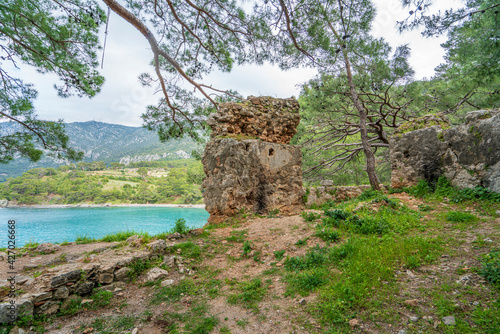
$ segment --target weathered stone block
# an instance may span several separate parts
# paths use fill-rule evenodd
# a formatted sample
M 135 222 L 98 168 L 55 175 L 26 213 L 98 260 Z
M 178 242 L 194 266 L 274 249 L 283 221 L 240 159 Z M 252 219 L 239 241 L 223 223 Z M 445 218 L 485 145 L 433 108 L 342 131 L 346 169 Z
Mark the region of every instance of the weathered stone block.
M 85 282 L 81 284 L 76 288 L 76 293 L 79 295 L 85 295 L 91 293 L 95 284 L 94 282 Z
M 153 267 L 155 268 L 151 268 L 146 274 L 144 278 L 144 282 L 147 282 L 156 281 L 156 280 L 165 278 L 168 274 L 168 272 L 167 271 L 157 267 Z
M 32 301 L 33 303 L 37 303 L 43 301 L 51 299 L 53 295 L 54 294 L 50 291 L 51 292 L 45 292 L 33 295 L 32 297 Z
M 118 270 L 114 273 L 114 279 L 117 281 L 123 281 L 128 279 L 129 277 L 128 275 L 131 270 L 130 268 L 126 267 L 125 267 Z
M 36 307 L 34 312 L 37 314 L 49 315 L 56 314 L 59 309 L 60 305 L 59 302 L 49 300 L 39 307 Z
M 75 270 L 52 278 L 51 285 L 52 287 L 56 287 L 60 286 L 69 282 L 75 282 L 79 280 L 82 276 L 82 271 L 80 270 Z
M 256 213 L 265 214 L 276 209 L 285 214 L 296 214 L 302 210 L 304 192 L 302 187 L 301 150 L 299 146 L 286 145 L 264 142 L 257 140 L 239 140 L 224 138 L 217 138 L 212 140 L 207 144 L 202 160 L 206 176 L 202 185 L 205 190 L 203 194 L 206 209 L 211 215 L 209 222 L 213 222 L 225 217 L 233 215 L 242 209 Z
M 229 102 L 219 104 L 218 112 L 211 115 L 208 120 L 208 124 L 212 129 L 212 138 L 220 136 L 245 136 L 269 142 L 285 144 L 289 144 L 291 139 L 296 134 L 296 128 L 300 121 L 299 110 L 299 104 L 294 98 L 280 99 L 269 97 L 254 97 L 250 96 L 247 100 L 244 100 L 240 103 Z
M 102 273 L 99 276 L 99 280 L 97 281 L 101 284 L 109 284 L 113 282 L 114 275 L 112 274 L 114 273 Z
M 10 303 L 4 303 L 0 304 L 0 324 L 15 321 L 18 317 L 23 316 L 32 316 L 34 307 L 32 302 L 25 299 L 17 301 L 14 305 Z
M 156 253 L 164 251 L 167 247 L 167 242 L 166 244 L 165 240 L 159 239 L 161 240 L 157 240 L 148 244 L 148 247 L 151 251 Z
M 63 286 L 54 291 L 53 298 L 56 299 L 64 299 L 68 298 L 69 294 L 69 290 L 67 287 Z

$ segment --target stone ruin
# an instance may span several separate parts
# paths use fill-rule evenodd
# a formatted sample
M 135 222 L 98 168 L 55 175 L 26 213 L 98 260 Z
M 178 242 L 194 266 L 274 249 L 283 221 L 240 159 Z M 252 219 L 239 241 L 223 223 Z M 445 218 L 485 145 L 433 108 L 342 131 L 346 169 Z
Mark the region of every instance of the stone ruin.
M 449 122 L 443 115 L 428 115 L 401 126 L 400 131 L 411 130 L 408 132 L 396 134 L 390 138 L 390 155 L 392 172 L 391 185 L 396 188 L 411 186 L 416 184 L 422 179 L 432 183 L 437 181 L 439 176 L 444 175 L 457 188 L 472 188 L 476 186 L 482 186 L 492 191 L 500 193 L 500 109 L 493 110 L 480 110 L 467 113 L 465 124 L 451 127 Z
M 304 190 L 302 186 L 301 147 L 289 144 L 300 121 L 298 102 L 294 98 L 282 99 L 267 97 L 250 97 L 240 103 L 229 102 L 219 104 L 218 112 L 210 116 L 208 123 L 212 130 L 211 139 L 206 146 L 202 160 L 206 177 L 203 182 L 203 195 L 206 209 L 210 214 L 209 223 L 221 222 L 243 210 L 260 214 L 267 214 L 274 211 L 283 214 L 297 214 L 302 210 Z

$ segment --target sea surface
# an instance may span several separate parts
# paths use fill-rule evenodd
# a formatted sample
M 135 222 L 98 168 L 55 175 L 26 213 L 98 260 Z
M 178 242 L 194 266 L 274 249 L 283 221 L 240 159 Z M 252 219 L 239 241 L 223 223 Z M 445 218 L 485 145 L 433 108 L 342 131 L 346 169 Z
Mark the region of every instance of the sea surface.
M 15 220 L 15 234 L 16 248 L 21 247 L 28 242 L 70 242 L 75 241 L 78 236 L 85 236 L 97 239 L 104 237 L 105 235 L 128 230 L 148 232 L 150 234 L 156 234 L 169 231 L 174 227 L 176 220 L 181 218 L 185 220 L 188 227 L 193 228 L 199 228 L 206 224 L 209 215 L 205 209 L 196 208 L 144 207 L 107 207 L 103 208 L 0 208 L 0 247 L 8 247 L 9 231 L 8 220 Z

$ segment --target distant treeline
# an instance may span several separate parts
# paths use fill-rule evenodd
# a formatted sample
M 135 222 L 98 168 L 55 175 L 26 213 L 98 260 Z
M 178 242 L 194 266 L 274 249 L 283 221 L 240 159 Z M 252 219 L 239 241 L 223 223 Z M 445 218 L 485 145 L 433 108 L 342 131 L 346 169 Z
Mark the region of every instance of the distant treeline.
M 8 179 L 6 183 L 0 184 L 0 197 L 21 204 L 66 204 L 89 203 L 99 204 L 108 203 L 136 203 L 141 204 L 164 203 L 189 204 L 202 203 L 202 197 L 200 187 L 204 175 L 201 162 L 191 159 L 184 160 L 140 162 L 130 164 L 126 167 L 118 163 L 113 163 L 108 167 L 101 161 L 60 166 L 56 168 L 37 168 L 29 170 L 19 177 Z

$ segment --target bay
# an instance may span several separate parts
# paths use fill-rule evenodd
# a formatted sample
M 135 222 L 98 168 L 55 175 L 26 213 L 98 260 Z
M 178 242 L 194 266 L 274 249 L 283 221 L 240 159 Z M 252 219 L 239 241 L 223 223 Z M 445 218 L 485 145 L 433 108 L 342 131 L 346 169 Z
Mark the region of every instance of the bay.
M 177 219 L 184 219 L 189 228 L 199 228 L 206 224 L 209 214 L 202 208 L 154 207 L 107 207 L 97 208 L 0 208 L 0 247 L 7 247 L 9 231 L 7 222 L 15 219 L 16 233 L 16 248 L 20 247 L 29 242 L 36 242 L 40 243 L 47 242 L 58 243 L 75 241 L 77 237 L 82 236 L 98 239 L 113 233 L 130 230 L 147 232 L 152 235 L 170 231 L 174 226 Z

